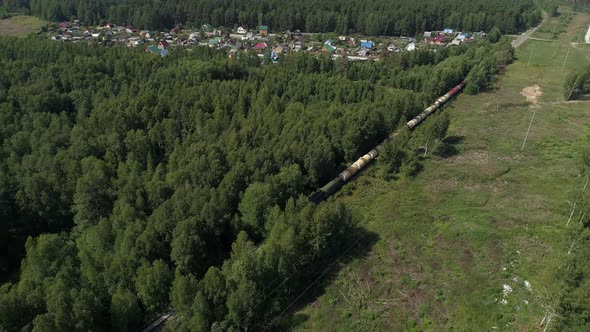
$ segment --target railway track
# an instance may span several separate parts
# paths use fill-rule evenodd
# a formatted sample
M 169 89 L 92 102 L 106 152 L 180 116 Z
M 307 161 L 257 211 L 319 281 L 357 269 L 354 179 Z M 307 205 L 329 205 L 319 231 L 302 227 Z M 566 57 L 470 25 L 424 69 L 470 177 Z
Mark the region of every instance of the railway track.
M 396 131 L 387 138 L 344 170 L 338 176 L 314 193 L 309 198 L 311 202 L 318 203 L 322 201 L 334 193 L 357 174 L 368 166 L 382 151 L 385 145 L 397 135 Z M 411 130 L 417 126 L 430 115 L 455 96 L 462 90 L 466 83 L 463 81 L 456 86 L 444 95 L 440 97 L 430 106 L 418 115 L 406 123 L 407 127 Z

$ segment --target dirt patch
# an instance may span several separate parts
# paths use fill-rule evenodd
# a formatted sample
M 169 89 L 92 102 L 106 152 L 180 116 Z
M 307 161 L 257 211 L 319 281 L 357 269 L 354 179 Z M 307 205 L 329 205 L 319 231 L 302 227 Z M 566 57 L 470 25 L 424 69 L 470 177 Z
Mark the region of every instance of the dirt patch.
M 453 157 L 450 161 L 453 163 L 460 163 L 480 165 L 487 165 L 490 159 L 490 155 L 486 152 L 480 151 L 472 151 Z
M 527 87 L 526 87 L 521 91 L 521 95 L 525 97 L 526 97 L 527 102 L 531 104 L 533 106 L 537 106 L 538 102 L 538 100 L 541 96 L 542 95 L 542 91 L 540 87 L 536 84 L 535 85 Z

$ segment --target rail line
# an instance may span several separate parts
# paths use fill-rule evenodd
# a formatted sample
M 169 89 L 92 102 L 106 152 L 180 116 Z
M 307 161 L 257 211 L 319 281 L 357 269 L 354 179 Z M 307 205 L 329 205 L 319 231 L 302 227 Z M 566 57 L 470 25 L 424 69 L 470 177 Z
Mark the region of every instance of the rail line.
M 318 203 L 322 201 L 337 191 L 360 171 L 368 166 L 372 160 L 378 157 L 384 146 L 398 134 L 394 131 L 391 135 L 378 145 L 372 149 L 366 154 L 361 157 L 339 174 L 338 176 L 314 193 L 309 198 L 311 202 Z M 414 118 L 407 122 L 407 127 L 411 130 L 421 123 L 426 118 L 433 113 L 462 90 L 465 85 L 465 81 L 461 81 L 460 83 L 444 95 L 440 97 L 430 106 Z

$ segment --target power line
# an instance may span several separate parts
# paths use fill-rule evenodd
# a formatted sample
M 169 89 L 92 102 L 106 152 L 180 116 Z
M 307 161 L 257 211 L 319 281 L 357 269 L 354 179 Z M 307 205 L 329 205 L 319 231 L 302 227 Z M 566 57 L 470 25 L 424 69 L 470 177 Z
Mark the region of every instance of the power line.
M 261 301 L 260 301 L 252 308 L 245 314 L 236 321 L 238 324 L 245 319 L 248 315 L 250 313 L 256 309 L 262 304 L 282 286 L 294 276 L 305 268 L 313 267 L 313 264 L 306 264 L 298 268 L 290 274 L 287 278 L 283 280 L 280 284 L 273 288 L 271 292 L 266 294 Z M 330 246 L 323 251 L 330 252 L 336 247 L 337 243 L 333 242 Z M 271 283 L 272 286 L 275 282 L 282 277 L 279 274 Z M 273 287 L 269 285 L 263 291 L 263 292 Z
M 533 54 L 534 46 L 535 48 L 535 43 L 532 43 L 532 46 L 530 55 L 527 63 L 527 68 L 529 65 Z
M 298 324 L 304 320 L 305 320 L 305 316 L 304 316 L 297 319 L 293 322 L 286 331 L 288 332 L 292 331 L 294 327 L 298 325 Z M 368 252 L 369 249 L 370 251 L 371 245 L 370 243 L 369 243 L 366 248 L 359 252 L 365 253 Z
M 569 53 L 571 49 L 572 48 L 568 48 L 568 50 L 564 61 L 561 69 L 561 72 L 563 72 L 567 59 L 569 55 Z
M 277 320 L 288 310 L 310 289 L 334 266 L 338 261 L 348 253 L 353 246 L 354 246 L 361 240 L 367 236 L 365 233 L 364 235 L 360 237 L 350 246 L 331 264 L 324 270 L 322 274 L 317 278 L 299 295 L 276 317 L 274 318 L 264 330 L 264 331 L 268 330 L 273 323 Z
M 533 114 L 526 134 L 522 145 L 521 150 L 523 150 L 525 146 L 530 130 L 532 126 L 533 121 L 536 113 L 536 112 L 533 108 Z

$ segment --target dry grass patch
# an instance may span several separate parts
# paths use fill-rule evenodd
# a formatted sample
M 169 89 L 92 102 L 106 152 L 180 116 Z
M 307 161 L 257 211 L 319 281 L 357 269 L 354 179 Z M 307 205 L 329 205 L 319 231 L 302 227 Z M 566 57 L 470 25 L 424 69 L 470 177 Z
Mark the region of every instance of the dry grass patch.
M 14 16 L 9 18 L 0 20 L 0 36 L 25 37 L 31 33 L 35 33 L 40 31 L 42 27 L 49 23 L 34 16 Z

